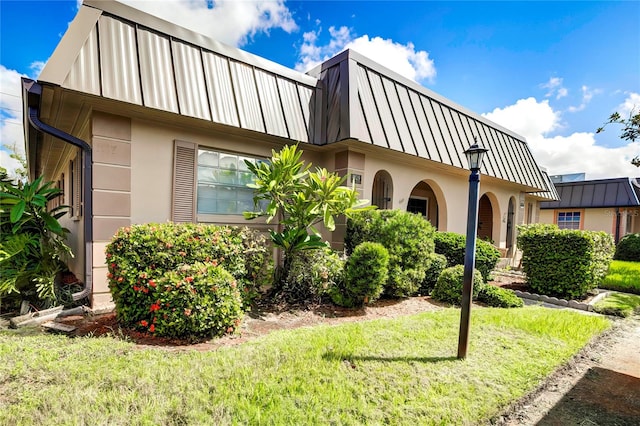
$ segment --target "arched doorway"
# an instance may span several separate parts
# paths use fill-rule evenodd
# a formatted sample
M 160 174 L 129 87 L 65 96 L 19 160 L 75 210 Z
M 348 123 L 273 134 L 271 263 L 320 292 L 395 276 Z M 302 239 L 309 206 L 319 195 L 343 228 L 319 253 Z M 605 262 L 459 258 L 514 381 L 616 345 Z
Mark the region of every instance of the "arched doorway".
M 515 204 L 514 197 L 511 197 L 509 201 L 508 207 L 506 227 L 506 246 L 509 255 L 513 245 L 514 229 Z
M 372 199 L 371 201 L 372 205 L 376 206 L 380 209 L 392 209 L 393 187 L 392 179 L 389 173 L 385 170 L 381 170 L 376 173 L 374 178 L 372 190 Z
M 407 207 L 407 211 L 414 213 L 418 213 L 424 216 L 432 225 L 438 229 L 440 224 L 440 210 L 438 200 L 436 193 L 430 184 L 424 181 L 417 184 L 413 189 L 408 200 Z
M 483 194 L 479 201 L 478 214 L 478 224 L 477 235 L 479 239 L 485 240 L 493 242 L 493 207 L 491 201 L 487 195 L 488 194 Z

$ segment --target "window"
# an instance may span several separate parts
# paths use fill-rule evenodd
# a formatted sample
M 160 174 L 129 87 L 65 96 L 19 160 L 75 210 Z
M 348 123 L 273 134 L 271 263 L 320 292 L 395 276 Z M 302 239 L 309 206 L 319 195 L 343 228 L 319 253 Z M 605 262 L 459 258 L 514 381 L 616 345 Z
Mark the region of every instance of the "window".
M 253 211 L 253 190 L 245 186 L 254 180 L 253 175 L 245 164 L 245 160 L 254 163 L 265 161 L 255 158 L 204 149 L 198 149 L 197 170 L 197 214 L 223 214 L 240 215 L 245 211 Z
M 557 220 L 557 224 L 560 229 L 565 229 L 576 230 L 580 229 L 581 217 L 581 213 L 577 211 L 571 212 L 558 212 Z
M 416 198 L 412 197 L 408 199 L 407 211 L 411 213 L 418 213 L 423 216 L 427 216 L 428 208 L 428 199 L 424 198 Z

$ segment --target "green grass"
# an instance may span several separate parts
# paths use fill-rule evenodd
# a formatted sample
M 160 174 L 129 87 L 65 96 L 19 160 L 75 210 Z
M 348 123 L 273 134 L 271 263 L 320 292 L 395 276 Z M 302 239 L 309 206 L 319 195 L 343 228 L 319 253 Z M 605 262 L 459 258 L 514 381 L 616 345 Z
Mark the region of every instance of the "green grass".
M 635 311 L 640 312 L 640 296 L 636 295 L 617 293 L 612 293 L 594 305 L 594 310 L 599 313 L 624 317 L 628 317 L 634 314 Z
M 174 352 L 158 349 L 139 349 L 133 344 L 110 338 L 69 338 L 52 335 L 22 335 L 6 332 L 0 334 L 0 424 L 118 425 L 131 424 L 245 424 L 286 425 L 328 424 L 360 425 L 365 424 L 480 424 L 502 412 L 508 405 L 536 387 L 546 376 L 576 353 L 590 340 L 611 325 L 605 317 L 583 315 L 575 312 L 528 307 L 520 309 L 477 309 L 473 310 L 468 357 L 463 361 L 455 359 L 460 311 L 453 308 L 390 320 L 380 320 L 279 331 L 241 345 L 208 352 Z
M 615 260 L 611 262 L 608 273 L 599 288 L 609 289 L 628 293 L 640 294 L 640 262 L 621 261 Z

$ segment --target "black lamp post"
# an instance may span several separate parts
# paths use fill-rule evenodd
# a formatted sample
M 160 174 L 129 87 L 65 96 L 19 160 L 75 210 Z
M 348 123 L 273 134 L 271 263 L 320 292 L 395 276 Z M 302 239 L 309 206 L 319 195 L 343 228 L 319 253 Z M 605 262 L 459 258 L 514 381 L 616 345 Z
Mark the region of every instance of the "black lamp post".
M 471 172 L 469 179 L 469 188 L 468 211 L 465 255 L 464 266 L 461 319 L 460 326 L 458 350 L 458 359 L 464 359 L 466 356 L 469 336 L 470 312 L 472 300 L 473 280 L 473 274 L 475 266 L 475 257 L 477 226 L 478 202 L 478 195 L 480 176 L 480 169 L 482 165 L 483 156 L 488 150 L 477 143 L 477 138 L 474 136 L 474 144 L 469 147 L 465 152 Z

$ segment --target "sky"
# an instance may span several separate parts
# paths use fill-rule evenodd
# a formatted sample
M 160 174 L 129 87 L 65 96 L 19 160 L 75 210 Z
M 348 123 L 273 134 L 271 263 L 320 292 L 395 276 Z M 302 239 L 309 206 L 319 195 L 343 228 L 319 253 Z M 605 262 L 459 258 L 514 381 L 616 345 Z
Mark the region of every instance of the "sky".
M 640 141 L 632 143 L 620 139 L 620 125 L 608 125 L 603 133 L 594 133 L 616 110 L 625 118 L 640 108 L 640 1 L 623 1 L 516 2 L 504 1 L 327 1 L 249 0 L 229 1 L 207 0 L 122 0 L 127 4 L 207 35 L 215 39 L 303 72 L 347 48 L 351 48 L 461 105 L 525 137 L 539 165 L 553 175 L 585 172 L 587 179 L 640 176 L 640 170 L 629 163 L 640 151 Z M 37 77 L 78 10 L 80 1 L 0 0 L 0 133 L 2 145 L 15 146 L 23 153 L 20 76 Z M 0 164 L 9 170 L 15 166 L 4 147 L 0 152 Z

